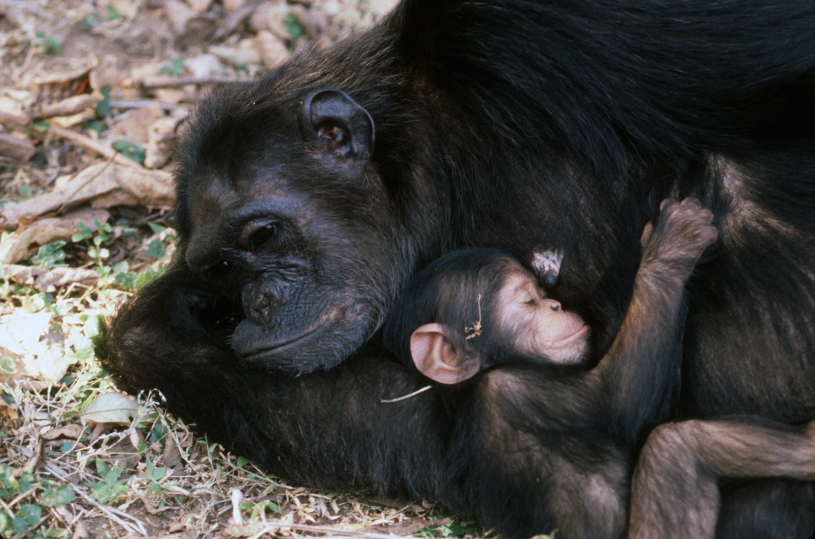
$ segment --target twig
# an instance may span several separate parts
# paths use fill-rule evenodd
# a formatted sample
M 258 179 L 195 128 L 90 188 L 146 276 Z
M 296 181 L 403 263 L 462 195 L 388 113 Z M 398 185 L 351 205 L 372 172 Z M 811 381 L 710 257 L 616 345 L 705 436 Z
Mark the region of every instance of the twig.
M 245 83 L 253 82 L 254 79 L 242 77 L 193 77 L 156 76 L 154 77 L 146 77 L 140 81 L 140 86 L 144 89 L 150 89 L 191 85 L 205 85 L 222 84 Z
M 401 401 L 412 397 L 419 394 L 432 388 L 433 386 L 429 385 L 406 395 L 397 398 L 385 400 L 385 399 L 380 400 L 381 403 L 392 403 Z
M 180 110 L 189 111 L 191 107 L 161 103 L 149 100 L 142 100 L 138 101 L 110 101 L 110 108 L 129 109 L 134 109 L 152 106 L 157 106 L 163 110 L 171 111 Z
M 119 164 L 132 167 L 141 168 L 139 164 L 132 160 L 122 155 L 113 149 L 106 146 L 84 135 L 82 135 L 72 130 L 66 129 L 51 125 L 48 129 L 48 132 L 53 135 L 70 141 L 84 148 L 95 152 Z
M 220 25 L 220 27 L 213 36 L 213 39 L 218 40 L 230 34 L 247 19 L 251 16 L 259 4 L 259 0 L 249 0 L 233 11 L 228 15 Z
M 481 308 L 481 299 L 482 297 L 480 293 L 478 296 L 478 320 L 474 322 L 471 327 L 465 327 L 465 334 L 471 333 L 465 337 L 465 340 L 469 340 L 474 338 L 482 334 L 482 328 L 483 330 L 481 319 L 482 319 Z

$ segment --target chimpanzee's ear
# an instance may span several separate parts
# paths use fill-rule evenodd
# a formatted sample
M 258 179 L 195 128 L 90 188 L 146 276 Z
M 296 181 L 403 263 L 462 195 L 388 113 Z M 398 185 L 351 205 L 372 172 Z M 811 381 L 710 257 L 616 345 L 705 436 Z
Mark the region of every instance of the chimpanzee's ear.
M 410 341 L 411 356 L 417 369 L 428 378 L 443 384 L 454 384 L 468 379 L 475 375 L 480 369 L 480 362 L 476 355 L 466 350 L 448 337 L 449 330 L 442 324 L 432 323 L 422 326 L 413 332 Z
M 368 112 L 348 95 L 339 90 L 323 89 L 310 94 L 303 104 L 300 120 L 300 126 L 304 137 L 315 144 L 324 154 L 342 162 L 365 163 L 372 153 L 374 145 L 374 123 Z

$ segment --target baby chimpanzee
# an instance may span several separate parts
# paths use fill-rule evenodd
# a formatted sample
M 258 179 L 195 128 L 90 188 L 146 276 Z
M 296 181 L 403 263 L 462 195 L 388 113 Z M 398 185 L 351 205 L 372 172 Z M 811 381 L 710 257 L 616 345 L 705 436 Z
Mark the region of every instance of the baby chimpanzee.
M 499 507 L 480 508 L 504 519 L 536 523 L 523 534 L 559 529 L 558 537 L 620 537 L 628 530 L 628 538 L 674 537 L 713 537 L 719 506 L 718 478 L 788 477 L 803 480 L 815 478 L 814 425 L 807 432 L 750 420 L 690 421 L 662 425 L 648 438 L 635 471 L 634 462 L 648 430 L 666 420 L 678 387 L 684 319 L 683 288 L 703 252 L 718 236 L 711 214 L 694 199 L 664 202 L 659 219 L 642 233 L 643 253 L 629 308 L 610 349 L 592 369 L 585 363 L 590 356 L 589 329 L 578 314 L 567 311 L 540 286 L 538 278 L 505 252 L 493 249 L 470 249 L 449 253 L 417 274 L 403 292 L 383 330 L 383 343 L 405 363 L 439 384 L 435 395 L 451 410 L 461 407 L 480 411 L 453 426 L 463 446 L 448 449 L 464 485 L 473 477 L 494 477 L 497 484 L 509 485 Z
M 549 297 L 537 278 L 506 252 L 498 249 L 474 248 L 452 252 L 433 262 L 410 281 L 386 326 L 385 334 L 392 351 L 409 366 L 413 366 L 430 379 L 443 384 L 454 384 L 470 378 L 485 368 L 508 362 L 517 363 L 572 365 L 582 363 L 589 354 L 589 328 L 578 314 L 564 310 L 559 302 Z

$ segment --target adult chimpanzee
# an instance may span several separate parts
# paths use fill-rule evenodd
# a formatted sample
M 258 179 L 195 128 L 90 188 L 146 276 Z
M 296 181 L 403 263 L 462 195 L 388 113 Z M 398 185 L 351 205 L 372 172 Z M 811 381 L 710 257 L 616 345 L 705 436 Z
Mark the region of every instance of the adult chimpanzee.
M 792 425 L 815 418 L 815 188 L 815 6 L 810 0 L 758 1 L 404 0 L 380 26 L 326 50 L 305 51 L 251 85 L 215 92 L 196 113 L 179 156 L 176 215 L 184 256 L 168 274 L 144 291 L 113 321 L 109 366 L 125 389 L 160 388 L 172 409 L 230 447 L 288 477 L 338 489 L 371 490 L 433 498 L 475 512 L 489 523 L 506 514 L 536 514 L 519 492 L 489 473 L 490 462 L 462 465 L 479 436 L 465 425 L 478 419 L 481 408 L 460 406 L 451 425 L 429 396 L 383 406 L 379 400 L 421 388 L 418 377 L 369 343 L 409 275 L 445 252 L 472 245 L 501 247 L 523 260 L 541 249 L 565 254 L 554 294 L 590 324 L 597 358 L 607 352 L 629 303 L 640 254 L 639 233 L 665 197 L 696 197 L 713 210 L 722 245 L 690 283 L 678 418 L 748 413 Z M 812 483 L 754 482 L 727 490 L 718 531 L 722 537 L 734 526 L 739 537 L 793 537 L 811 531 L 815 490 Z M 638 424 L 662 422 L 669 407 L 643 405 Z M 576 453 L 567 465 L 591 469 L 592 461 Z M 619 396 L 646 403 L 656 396 L 647 392 Z M 237 317 L 237 327 L 222 330 L 225 313 Z M 517 390 L 533 397 L 539 389 L 532 383 Z M 313 374 L 293 378 L 277 371 Z
M 627 428 L 639 428 L 629 417 L 638 417 L 645 402 L 617 398 L 629 392 L 663 392 L 664 366 L 679 363 L 684 317 L 681 302 L 685 282 L 699 255 L 718 235 L 710 223 L 712 216 L 691 199 L 681 203 L 667 202 L 655 233 L 645 233 L 643 258 L 635 280 L 632 302 L 609 353 L 591 371 L 561 368 L 578 365 L 587 355 L 587 327 L 579 316 L 565 310 L 540 287 L 539 280 L 505 252 L 497 249 L 467 249 L 448 253 L 412 277 L 383 327 L 383 343 L 406 364 L 441 385 L 435 386 L 449 406 L 483 401 L 492 411 L 479 415 L 480 446 L 476 452 L 491 457 L 506 480 L 521 482 L 535 469 L 534 480 L 519 488 L 557 522 L 559 534 L 569 537 L 619 537 L 627 517 L 629 469 L 637 448 L 630 445 L 638 436 L 619 436 L 619 419 L 625 419 Z M 688 421 L 659 427 L 645 445 L 635 478 L 628 538 L 713 538 L 719 501 L 718 477 L 785 477 L 815 481 L 815 421 L 804 434 L 729 421 Z M 560 466 L 576 453 L 597 462 L 588 473 L 581 467 Z M 569 430 L 571 426 L 582 425 L 591 416 L 598 428 Z M 515 392 L 516 386 L 539 386 L 538 393 Z

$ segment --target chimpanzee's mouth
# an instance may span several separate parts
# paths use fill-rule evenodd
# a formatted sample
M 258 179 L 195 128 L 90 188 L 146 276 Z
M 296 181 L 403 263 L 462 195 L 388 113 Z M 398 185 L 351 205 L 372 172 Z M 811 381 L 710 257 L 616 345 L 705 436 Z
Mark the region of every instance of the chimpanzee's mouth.
M 589 329 L 587 325 L 583 324 L 582 326 L 578 328 L 575 332 L 564 338 L 554 342 L 550 345 L 554 348 L 560 348 L 566 346 L 583 337 L 587 333 Z
M 272 356 L 278 356 L 292 349 L 298 349 L 305 344 L 318 340 L 321 335 L 331 330 L 340 318 L 343 310 L 339 308 L 335 308 L 325 313 L 313 324 L 304 331 L 292 336 L 287 336 L 283 340 L 275 342 L 269 342 L 261 336 L 258 338 L 256 343 L 257 347 L 252 347 L 240 356 L 244 359 L 251 361 L 268 360 Z

